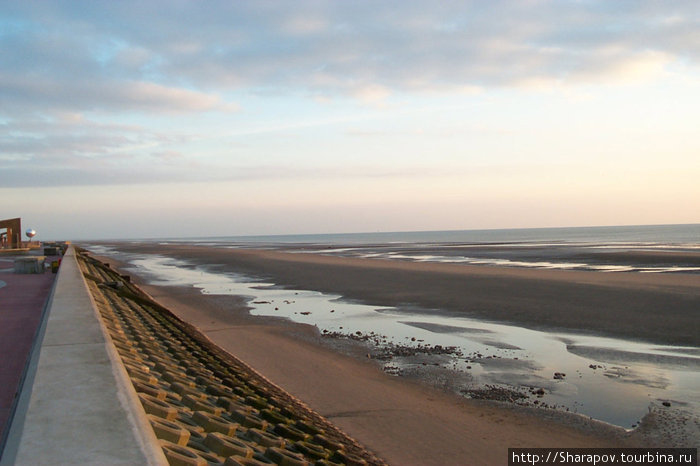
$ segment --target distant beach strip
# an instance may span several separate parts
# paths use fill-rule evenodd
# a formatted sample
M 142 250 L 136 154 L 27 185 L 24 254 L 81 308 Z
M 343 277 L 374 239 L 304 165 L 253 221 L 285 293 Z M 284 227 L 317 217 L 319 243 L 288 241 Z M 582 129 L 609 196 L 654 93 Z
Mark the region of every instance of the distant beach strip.
M 662 273 L 700 273 L 700 224 L 679 225 L 519 229 L 336 234 L 229 237 L 195 238 L 176 238 L 154 241 L 163 245 L 176 244 L 226 248 L 248 248 L 282 250 L 288 252 L 309 253 L 338 256 L 406 261 L 520 268 L 609 272 Z

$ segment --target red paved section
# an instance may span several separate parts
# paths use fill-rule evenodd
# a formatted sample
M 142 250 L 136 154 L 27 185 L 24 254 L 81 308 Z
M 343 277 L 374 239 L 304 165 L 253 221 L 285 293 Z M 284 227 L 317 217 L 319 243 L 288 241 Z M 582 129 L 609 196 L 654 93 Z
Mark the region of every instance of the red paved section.
M 56 276 L 50 270 L 43 274 L 14 274 L 12 258 L 0 257 L 0 282 L 4 282 L 4 286 L 0 283 L 0 440 L 4 436 L 17 392 L 41 318 L 42 312 Z

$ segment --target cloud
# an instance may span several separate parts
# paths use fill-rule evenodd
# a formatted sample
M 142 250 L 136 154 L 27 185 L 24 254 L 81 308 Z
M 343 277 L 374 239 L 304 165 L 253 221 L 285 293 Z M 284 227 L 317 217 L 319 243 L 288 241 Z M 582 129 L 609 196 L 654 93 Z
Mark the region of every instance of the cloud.
M 592 64 L 586 69 L 573 73 L 572 79 L 581 82 L 589 82 L 629 83 L 642 81 L 663 75 L 668 66 L 674 59 L 670 56 L 662 52 L 645 51 L 634 54 L 619 56 L 614 60 L 601 59 L 598 63 Z M 616 55 L 620 53 L 601 51 L 600 56 Z
M 156 144 L 181 142 L 190 136 L 185 135 L 157 133 L 142 126 L 99 122 L 87 119 L 80 113 L 54 113 L 38 118 L 15 119 L 0 125 L 0 153 L 36 161 L 51 159 L 65 162 L 104 155 L 113 155 L 118 152 L 122 152 L 128 147 L 140 147 Z
M 41 8 L 29 6 L 29 11 L 11 13 L 3 20 L 9 31 L 0 35 L 0 45 L 3 49 L 3 66 L 0 72 L 0 99 L 5 110 L 29 112 L 36 111 L 141 111 L 170 113 L 197 112 L 212 110 L 230 111 L 236 108 L 223 101 L 216 90 L 203 90 L 175 80 L 162 79 L 158 67 L 163 58 L 148 44 L 130 45 L 131 38 L 121 35 L 110 35 L 91 22 L 92 18 L 79 14 L 71 16 L 68 8 L 53 10 L 54 16 L 38 14 L 58 5 L 41 4 Z
M 152 153 L 151 156 L 163 161 L 175 161 L 184 158 L 184 154 L 178 151 L 170 150 L 165 151 L 157 151 Z
M 391 94 L 391 90 L 389 88 L 374 84 L 376 85 L 369 85 L 353 90 L 352 96 L 364 102 L 372 104 L 384 102 Z
M 2 165 L 0 172 L 0 187 L 82 185 L 143 182 L 173 175 L 171 171 L 165 170 L 161 166 L 155 171 L 147 166 L 142 155 L 147 153 L 182 144 L 197 136 L 180 132 L 160 132 L 138 125 L 97 122 L 78 113 L 58 113 L 11 120 L 0 124 L 0 161 Z
M 309 0 L 299 2 L 239 1 L 202 2 L 71 1 L 40 2 L 30 0 L 5 4 L 0 14 L 0 184 L 5 186 L 144 182 L 151 180 L 238 179 L 239 176 L 262 177 L 254 170 L 195 165 L 194 152 L 232 152 L 181 128 L 210 129 L 209 114 L 229 117 L 247 96 L 308 97 L 309 101 L 332 103 L 345 99 L 380 108 L 400 94 L 449 95 L 486 92 L 489 88 L 565 88 L 593 84 L 620 84 L 655 79 L 677 68 L 695 71 L 700 56 L 700 1 L 441 1 L 428 7 L 423 0 L 330 2 Z M 217 134 L 252 134 L 251 127 L 299 128 L 306 119 L 334 120 L 328 111 L 321 118 L 304 116 L 298 120 L 270 116 L 270 98 L 258 108 L 245 109 L 253 117 L 249 126 L 221 118 Z M 155 158 L 160 164 L 149 171 Z
M 149 82 L 129 81 L 118 81 L 106 78 L 100 81 L 67 80 L 62 82 L 47 77 L 23 76 L 14 76 L 0 73 L 0 96 L 6 108 L 19 109 L 32 109 L 44 111 L 51 109 L 66 111 L 130 111 L 166 113 L 180 113 L 216 110 L 232 111 L 237 109 L 237 105 L 224 103 L 218 96 L 176 87 L 170 87 Z
M 183 111 L 202 111 L 214 109 L 221 104 L 220 98 L 212 95 L 180 88 L 174 88 L 147 82 L 127 82 L 112 90 L 112 95 L 115 101 L 121 101 L 126 102 L 140 109 L 149 110 L 156 110 L 167 109 Z
M 108 135 L 99 135 L 94 138 L 71 140 L 70 136 L 64 141 L 51 140 L 53 144 L 58 144 L 64 149 L 36 156 L 37 149 L 34 144 L 49 147 L 48 142 L 27 142 L 23 152 L 16 152 L 26 156 L 13 159 L 0 159 L 4 166 L 0 173 L 0 186 L 8 188 L 117 185 L 133 185 L 159 183 L 171 184 L 201 182 L 207 183 L 234 182 L 287 181 L 304 184 L 321 180 L 333 180 L 404 179 L 435 178 L 443 176 L 453 176 L 465 169 L 452 166 L 436 166 L 409 164 L 404 165 L 355 163 L 351 165 L 339 166 L 331 163 L 324 165 L 274 164 L 241 164 L 233 163 L 225 165 L 213 160 L 195 160 L 176 150 L 147 150 L 151 145 L 148 140 L 139 142 L 146 146 L 147 158 L 134 151 L 120 149 L 122 141 L 115 140 L 112 145 L 106 143 L 111 140 Z M 494 167 L 478 168 L 470 167 L 469 174 L 479 170 L 493 171 Z M 128 141 L 133 146 L 139 141 Z
M 651 54 L 665 57 L 662 65 L 676 60 L 696 64 L 700 53 L 700 7 L 696 1 L 674 2 L 672 6 L 649 2 L 559 2 L 547 1 L 529 2 L 513 1 L 483 2 L 442 2 L 427 9 L 424 1 L 377 2 L 222 2 L 165 4 L 160 2 L 92 2 L 80 5 L 70 2 L 13 5 L 11 17 L 20 18 L 26 27 L 2 36 L 3 50 L 11 52 L 10 64 L 18 73 L 4 79 L 3 87 L 30 73 L 25 89 L 15 81 L 12 89 L 25 96 L 34 91 L 44 99 L 48 94 L 63 93 L 79 98 L 76 89 L 87 87 L 81 102 L 92 101 L 96 107 L 114 105 L 126 96 L 123 106 L 132 104 L 138 109 L 180 109 L 186 112 L 216 108 L 218 93 L 230 90 L 255 88 L 300 89 L 314 95 L 341 94 L 365 99 L 369 88 L 404 92 L 445 91 L 466 87 L 517 86 L 520 82 L 550 80 L 576 83 L 589 78 L 596 82 L 617 81 L 630 58 Z M 657 67 L 636 67 L 635 76 L 655 76 Z M 619 53 L 605 53 L 609 47 L 616 47 Z M 110 91 L 113 87 L 123 88 L 121 92 Z

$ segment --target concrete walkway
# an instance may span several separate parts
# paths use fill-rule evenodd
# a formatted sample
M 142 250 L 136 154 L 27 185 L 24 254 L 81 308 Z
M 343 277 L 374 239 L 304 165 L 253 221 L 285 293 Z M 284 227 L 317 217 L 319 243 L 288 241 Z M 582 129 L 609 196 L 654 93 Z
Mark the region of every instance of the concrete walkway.
M 165 459 L 153 433 L 149 430 L 140 406 L 134 406 L 133 386 L 124 384 L 123 369 L 119 364 L 113 364 L 114 350 L 106 341 L 72 248 L 64 255 L 47 318 L 37 340 L 41 342 L 41 351 L 35 351 L 28 373 L 0 464 L 5 465 L 81 464 L 126 465 L 164 464 Z

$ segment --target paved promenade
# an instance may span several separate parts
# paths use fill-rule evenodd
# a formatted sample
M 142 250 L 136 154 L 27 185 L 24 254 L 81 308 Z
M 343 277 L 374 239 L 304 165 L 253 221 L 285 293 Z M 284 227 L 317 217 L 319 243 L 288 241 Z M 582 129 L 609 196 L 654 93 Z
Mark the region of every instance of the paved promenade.
M 0 439 L 4 439 L 19 388 L 23 378 L 37 330 L 56 275 L 51 273 L 37 274 L 14 274 L 14 257 L 0 256 Z
M 4 465 L 79 464 L 123 465 L 165 464 L 165 459 L 152 431 L 134 408 L 135 393 L 130 394 L 119 372 L 121 366 L 113 364 L 111 354 L 71 247 L 63 259 L 45 321 L 39 331 L 40 351 L 34 351 L 0 463 Z M 16 294 L 28 285 L 20 280 L 49 280 L 48 287 L 53 274 L 16 279 L 4 273 L 0 279 L 8 283 L 2 290 L 15 288 Z

